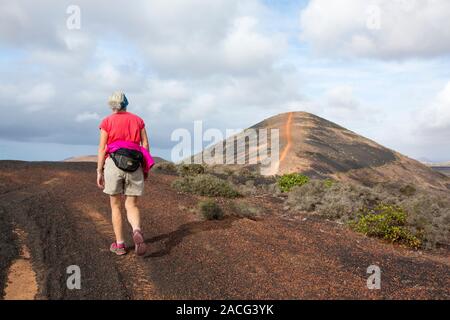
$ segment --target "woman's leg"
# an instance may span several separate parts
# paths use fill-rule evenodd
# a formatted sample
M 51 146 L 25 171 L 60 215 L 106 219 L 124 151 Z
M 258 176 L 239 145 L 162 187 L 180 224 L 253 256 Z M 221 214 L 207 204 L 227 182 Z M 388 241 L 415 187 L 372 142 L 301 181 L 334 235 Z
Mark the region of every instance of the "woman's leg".
M 116 241 L 119 243 L 123 243 L 124 241 L 122 225 L 121 206 L 121 196 L 120 194 L 118 195 L 114 195 L 110 196 L 110 201 L 112 213 L 112 217 L 113 229 L 116 237 Z
M 133 240 L 135 244 L 135 251 L 138 256 L 143 256 L 146 252 L 146 246 L 143 235 L 141 231 L 140 218 L 140 214 L 139 210 L 137 206 L 137 196 L 127 196 L 126 198 L 125 205 L 127 213 L 127 217 L 129 222 L 132 227 L 133 231 Z
M 140 219 L 140 213 L 139 209 L 137 205 L 137 201 L 138 197 L 136 196 L 126 196 L 125 206 L 127 213 L 127 217 L 128 221 L 132 227 L 133 231 L 142 229 L 141 228 Z

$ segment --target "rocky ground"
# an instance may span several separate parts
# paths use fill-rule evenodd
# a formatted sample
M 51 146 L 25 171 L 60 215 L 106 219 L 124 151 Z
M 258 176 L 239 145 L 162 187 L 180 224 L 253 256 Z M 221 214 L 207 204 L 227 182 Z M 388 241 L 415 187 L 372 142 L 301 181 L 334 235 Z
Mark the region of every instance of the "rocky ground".
M 154 172 L 146 183 L 146 194 L 141 201 L 143 224 L 148 250 L 144 257 L 138 258 L 131 252 L 121 258 L 111 254 L 108 249 L 113 237 L 107 197 L 95 185 L 95 163 L 37 163 L 1 161 L 0 178 L 0 238 L 2 245 L 0 252 L 0 297 L 7 298 L 68 299 L 348 299 L 450 299 L 450 258 L 446 252 L 415 252 L 354 233 L 345 226 L 316 218 L 310 215 L 283 216 L 283 203 L 269 197 L 255 197 L 246 199 L 261 209 L 261 217 L 255 220 L 230 216 L 220 221 L 205 221 L 200 218 L 195 209 L 201 197 L 176 193 L 170 185 L 175 177 Z M 66 285 L 67 275 L 66 270 L 69 265 L 78 265 L 81 270 L 81 290 L 69 290 Z M 367 290 L 367 267 L 377 264 L 381 269 L 381 290 Z

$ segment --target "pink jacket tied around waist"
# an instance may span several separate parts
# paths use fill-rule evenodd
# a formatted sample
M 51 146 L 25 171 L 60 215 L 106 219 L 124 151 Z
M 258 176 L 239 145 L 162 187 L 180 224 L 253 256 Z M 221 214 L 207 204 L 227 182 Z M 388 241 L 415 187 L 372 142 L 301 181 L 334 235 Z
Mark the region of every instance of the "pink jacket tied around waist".
M 133 142 L 125 141 L 121 141 L 119 140 L 107 145 L 107 149 L 105 153 L 110 154 L 118 150 L 123 148 L 128 149 L 139 151 L 143 154 L 144 159 L 142 165 L 144 174 L 148 173 L 155 163 L 154 160 L 151 155 L 147 149 Z

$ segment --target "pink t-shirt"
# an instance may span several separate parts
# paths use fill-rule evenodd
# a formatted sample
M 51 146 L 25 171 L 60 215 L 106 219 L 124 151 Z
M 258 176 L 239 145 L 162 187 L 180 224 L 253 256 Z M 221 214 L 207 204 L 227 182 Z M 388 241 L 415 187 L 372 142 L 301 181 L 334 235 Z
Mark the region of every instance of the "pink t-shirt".
M 102 120 L 99 128 L 105 130 L 108 134 L 108 138 L 107 143 L 108 145 L 114 142 L 119 140 L 132 142 L 140 144 L 141 140 L 141 131 L 145 126 L 144 121 L 138 116 L 129 112 L 117 112 L 119 113 L 114 113 Z

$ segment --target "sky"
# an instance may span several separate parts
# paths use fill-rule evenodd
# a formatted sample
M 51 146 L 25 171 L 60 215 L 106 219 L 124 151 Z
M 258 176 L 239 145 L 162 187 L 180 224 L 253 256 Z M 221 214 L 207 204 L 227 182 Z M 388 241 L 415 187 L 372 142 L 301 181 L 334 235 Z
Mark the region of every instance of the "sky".
M 171 141 L 171 133 L 178 128 L 193 130 L 194 121 L 202 119 L 204 128 L 243 129 L 276 114 L 292 111 L 307 111 L 323 117 L 413 158 L 430 161 L 449 161 L 450 155 L 450 0 L 311 0 L 307 1 L 267 0 L 135 0 L 126 4 L 116 0 L 42 1 L 16 0 L 0 2 L 0 159 L 39 160 L 60 160 L 77 155 L 96 154 L 99 122 L 111 112 L 107 105 L 108 96 L 115 91 L 125 91 L 130 103 L 128 110 L 139 115 L 145 120 L 153 154 L 170 159 L 171 151 L 177 141 Z

